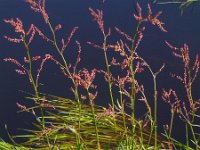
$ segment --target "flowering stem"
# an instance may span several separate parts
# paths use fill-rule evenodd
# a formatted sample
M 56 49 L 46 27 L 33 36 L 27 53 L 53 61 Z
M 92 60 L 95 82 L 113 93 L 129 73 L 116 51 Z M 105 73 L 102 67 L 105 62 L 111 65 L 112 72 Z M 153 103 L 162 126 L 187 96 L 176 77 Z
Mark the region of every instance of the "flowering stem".
M 131 92 L 131 96 L 130 100 L 131 102 L 132 116 L 132 132 L 134 135 L 135 129 L 135 88 L 136 90 L 135 81 L 135 75 L 133 69 L 133 63 L 132 60 L 129 66 L 129 67 L 131 74 L 132 81 Z
M 53 43 L 56 49 L 62 60 L 64 64 L 64 68 L 68 74 L 68 75 L 72 82 L 75 90 L 74 93 L 76 101 L 77 100 L 79 107 L 78 106 L 79 110 L 79 115 L 78 128 L 78 132 L 80 135 L 81 121 L 80 123 L 81 111 L 81 102 L 80 102 L 78 89 L 76 85 L 73 77 L 70 71 L 66 60 L 62 52 L 58 46 L 56 38 L 56 35 L 52 26 L 49 20 L 48 19 L 47 23 L 50 29 L 53 36 L 53 42 L 55 43 Z M 80 145 L 80 136 L 79 134 L 77 141 L 78 140 L 77 142 L 79 142 L 76 144 Z
M 141 21 L 139 21 L 136 27 L 136 29 L 133 35 L 132 46 L 131 44 L 132 55 L 134 52 L 135 46 L 135 42 L 137 35 L 137 33 L 141 24 Z
M 36 85 L 32 75 L 32 62 L 29 48 L 25 40 L 25 37 L 23 40 L 23 43 L 25 47 L 27 54 L 29 65 L 29 69 L 28 73 L 29 79 L 33 87 L 35 94 L 36 97 L 40 105 L 39 99 L 38 88 L 37 90 L 38 87 Z M 42 124 L 43 130 L 45 126 L 44 123 L 44 116 L 41 106 L 40 107 L 42 118 Z
M 154 86 L 154 137 L 155 139 L 154 144 L 156 150 L 157 148 L 157 86 L 156 81 L 156 77 L 154 74 L 153 78 Z
M 124 106 L 122 93 L 122 89 L 120 85 L 119 86 L 120 96 L 120 100 L 122 112 L 121 111 L 123 119 L 124 130 L 126 138 L 126 142 L 128 140 L 127 129 L 126 121 L 125 117 L 125 113 L 124 109 L 125 107 Z
M 97 142 L 97 149 L 100 150 L 101 150 L 100 142 L 98 132 L 97 122 L 95 114 L 94 105 L 93 100 L 90 95 L 89 89 L 85 89 L 87 90 L 87 94 L 90 102 L 91 109 L 93 118 L 95 129 L 96 138 Z
M 25 40 L 25 37 L 23 37 L 23 43 L 25 47 L 27 54 L 29 64 L 29 68 L 28 73 L 29 79 L 33 87 L 35 94 L 37 100 L 39 104 L 40 113 L 41 113 L 42 120 L 41 125 L 42 123 L 42 129 L 45 130 L 45 125 L 44 114 L 40 101 L 38 89 L 37 85 L 33 77 L 32 72 L 32 61 L 29 48 Z M 45 134 L 48 145 L 50 148 L 50 144 L 49 139 L 47 134 Z
M 172 128 L 173 128 L 174 114 L 174 110 L 172 110 L 171 113 L 170 127 L 169 130 L 169 140 L 171 138 Z
M 132 116 L 132 131 L 134 134 L 135 130 L 135 88 L 136 90 L 135 81 L 135 74 L 133 70 L 133 60 L 131 59 L 131 61 L 129 65 L 129 69 L 131 74 L 132 81 L 131 92 L 131 97 L 130 101 L 131 100 Z M 137 36 L 137 32 L 139 29 L 141 22 L 138 22 L 136 29 L 133 35 L 133 38 L 131 47 L 131 51 L 130 54 L 131 52 L 131 57 L 134 55 L 135 44 L 135 40 Z
M 110 96 L 112 106 L 112 110 L 114 113 L 114 104 L 115 106 L 114 102 L 112 90 L 111 76 L 110 67 L 108 60 L 107 53 L 107 49 L 106 45 L 107 41 L 107 37 L 103 31 L 104 39 L 103 48 L 105 61 L 106 63 L 106 68 L 108 76 L 108 85 Z M 116 129 L 116 121 L 114 117 L 114 125 Z
M 196 138 L 194 130 L 192 125 L 190 121 L 187 122 L 191 131 L 192 136 L 194 143 L 196 147 L 196 150 L 198 150 L 198 140 Z

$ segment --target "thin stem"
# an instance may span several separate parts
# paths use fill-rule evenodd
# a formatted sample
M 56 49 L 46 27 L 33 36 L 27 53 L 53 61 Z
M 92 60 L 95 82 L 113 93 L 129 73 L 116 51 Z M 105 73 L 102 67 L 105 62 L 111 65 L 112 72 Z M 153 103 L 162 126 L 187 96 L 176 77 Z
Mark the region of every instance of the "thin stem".
M 41 113 L 42 120 L 41 125 L 42 123 L 42 129 L 45 130 L 45 125 L 44 114 L 40 101 L 40 99 L 37 85 L 33 77 L 32 70 L 32 61 L 30 51 L 28 46 L 25 40 L 25 37 L 23 37 L 23 43 L 25 47 L 29 63 L 29 68 L 28 73 L 29 79 L 33 87 L 35 94 L 37 100 L 39 104 L 40 113 Z M 50 144 L 49 139 L 47 134 L 45 134 L 48 145 L 50 148 Z
M 135 88 L 136 90 L 135 81 L 135 74 L 133 70 L 133 61 L 132 59 L 130 63 L 129 61 L 129 69 L 131 74 L 132 82 L 133 82 L 131 88 L 131 97 L 130 102 L 131 100 L 132 117 L 132 131 L 134 134 L 135 130 Z M 136 36 L 137 38 L 137 33 L 139 29 L 141 22 L 138 22 L 135 32 L 133 34 L 133 38 L 131 48 L 131 52 L 130 50 L 131 58 L 134 54 L 135 44 Z
M 126 140 L 127 142 L 128 138 L 127 131 L 127 127 L 125 117 L 125 113 L 124 108 L 125 108 L 123 103 L 123 99 L 122 90 L 121 86 L 119 84 L 120 98 L 120 102 L 122 107 L 122 111 L 121 114 L 122 112 L 123 121 L 124 129 Z
M 198 150 L 198 140 L 196 138 L 194 130 L 191 123 L 189 121 L 188 124 L 190 128 L 192 135 L 196 148 L 196 150 Z
M 189 135 L 188 137 L 189 133 L 188 130 L 188 126 L 187 122 L 185 126 L 186 132 L 186 145 L 189 146 Z
M 94 105 L 92 101 L 93 101 L 91 98 L 89 91 L 89 89 L 86 89 L 87 91 L 88 96 L 90 103 L 92 114 L 95 128 L 95 131 L 97 143 L 97 149 L 100 150 L 101 150 L 100 142 L 99 137 L 98 131 L 97 122 L 95 114 Z
M 141 24 L 141 22 L 138 22 L 135 32 L 133 34 L 133 39 L 131 47 L 132 53 L 133 55 L 135 47 L 135 42 L 137 35 L 137 33 Z
M 39 94 L 38 91 L 37 87 L 38 88 L 35 83 L 32 73 L 32 61 L 29 48 L 24 38 L 23 43 L 24 45 L 26 50 L 29 63 L 29 72 L 28 73 L 29 79 L 33 87 L 35 94 L 36 97 L 38 102 L 39 102 L 40 105 L 39 98 Z M 44 121 L 44 116 L 41 106 L 40 107 L 40 109 L 42 117 L 42 124 L 43 130 L 45 128 Z
M 78 89 L 76 85 L 73 77 L 71 72 L 70 71 L 69 67 L 65 58 L 63 54 L 58 46 L 56 38 L 56 35 L 52 26 L 49 20 L 48 21 L 47 23 L 53 36 L 53 42 L 55 43 L 53 43 L 56 49 L 62 60 L 64 64 L 64 68 L 67 72 L 73 84 L 75 91 L 74 90 L 75 99 L 77 100 L 79 107 L 78 105 L 79 113 L 78 129 L 79 136 L 78 137 L 77 145 L 80 145 L 80 137 L 81 121 L 80 122 L 81 114 L 81 102 L 80 102 Z
M 174 114 L 174 110 L 172 110 L 171 113 L 170 127 L 169 130 L 169 140 L 171 138 L 172 128 L 173 128 Z
M 156 80 L 156 76 L 153 76 L 154 86 L 154 139 L 155 137 L 154 141 L 155 139 L 154 144 L 156 150 L 157 148 L 157 87 Z
M 132 82 L 131 89 L 131 99 L 130 97 L 131 104 L 132 114 L 131 112 L 132 120 L 132 132 L 134 135 L 135 129 L 135 88 L 136 90 L 135 81 L 135 75 L 133 69 L 133 64 L 132 60 L 130 66 L 129 64 L 129 69 L 131 73 Z
M 103 45 L 104 56 L 106 64 L 106 68 L 108 76 L 108 85 L 110 96 L 111 103 L 112 107 L 112 111 L 114 112 L 114 106 L 115 108 L 114 104 L 115 106 L 114 102 L 112 90 L 111 75 L 109 61 L 108 63 L 107 49 L 106 45 L 107 41 L 107 37 L 103 31 L 104 40 Z M 114 125 L 116 129 L 116 121 L 114 117 Z

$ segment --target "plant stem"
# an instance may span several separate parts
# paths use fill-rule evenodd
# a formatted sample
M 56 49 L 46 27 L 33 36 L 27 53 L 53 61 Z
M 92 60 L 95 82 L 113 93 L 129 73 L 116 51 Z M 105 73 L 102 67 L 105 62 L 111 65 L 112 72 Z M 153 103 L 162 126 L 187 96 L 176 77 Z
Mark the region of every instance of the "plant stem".
M 186 145 L 189 146 L 189 138 L 188 133 L 189 135 L 188 130 L 188 126 L 187 122 L 185 126 L 186 130 Z
M 135 42 L 137 35 L 137 33 L 141 24 L 141 22 L 138 22 L 137 27 L 136 25 L 136 29 L 133 34 L 133 39 L 131 47 L 132 52 L 130 53 L 133 54 L 134 52 L 135 46 Z
M 106 68 L 108 76 L 108 85 L 110 96 L 111 103 L 112 107 L 112 111 L 115 112 L 114 108 L 115 106 L 113 96 L 112 90 L 111 75 L 109 61 L 108 63 L 107 49 L 106 45 L 107 41 L 107 37 L 103 31 L 104 40 L 103 45 L 104 56 L 106 64 Z M 116 130 L 116 120 L 114 117 L 114 124 Z
M 35 94 L 37 100 L 39 104 L 39 107 L 42 119 L 41 126 L 42 124 L 42 129 L 45 130 L 45 126 L 44 113 L 41 105 L 40 100 L 38 89 L 38 88 L 35 81 L 33 77 L 32 70 L 32 61 L 30 51 L 28 46 L 25 40 L 25 36 L 23 39 L 23 43 L 25 47 L 29 63 L 29 68 L 28 73 L 29 79 L 33 87 Z M 49 139 L 47 134 L 45 134 L 48 146 L 50 147 L 50 144 Z
M 97 124 L 96 115 L 95 117 L 94 103 L 92 102 L 93 100 L 91 98 L 89 91 L 89 89 L 85 89 L 87 90 L 87 94 L 90 102 L 91 109 L 93 118 L 95 129 L 96 138 L 97 142 L 97 149 L 100 150 L 101 150 L 100 142 L 99 137 Z
M 129 69 L 131 73 L 132 82 L 131 89 L 131 99 L 130 97 L 131 104 L 132 114 L 131 112 L 132 120 L 132 132 L 134 135 L 135 131 L 135 88 L 136 90 L 135 81 L 135 75 L 133 71 L 133 63 L 132 60 L 129 66 Z
M 157 148 L 157 86 L 156 81 L 156 77 L 154 74 L 153 78 L 154 86 L 154 139 L 155 137 L 154 141 L 155 139 L 154 144 L 156 150 Z
M 78 89 L 75 83 L 74 79 L 72 75 L 72 73 L 71 73 L 66 60 L 63 54 L 58 46 L 56 38 L 56 35 L 52 26 L 49 20 L 48 21 L 47 23 L 53 36 L 53 42 L 55 43 L 53 43 L 56 49 L 62 60 L 64 64 L 64 67 L 66 68 L 64 68 L 67 72 L 73 84 L 75 91 L 74 90 L 75 100 L 77 100 L 79 107 L 78 105 L 79 113 L 78 129 L 78 131 L 79 135 L 77 141 L 78 139 L 77 143 L 78 141 L 77 145 L 80 145 L 80 136 L 81 120 L 80 122 L 81 114 L 81 102 L 80 102 Z
M 171 110 L 171 118 L 170 122 L 169 135 L 169 140 L 171 138 L 172 128 L 173 128 L 174 114 L 174 110 Z
M 123 102 L 122 89 L 120 85 L 119 84 L 120 98 L 120 102 L 122 107 L 122 111 L 121 114 L 122 112 L 123 121 L 124 129 L 126 140 L 127 141 L 128 140 L 127 129 L 126 121 L 125 117 L 125 113 L 124 108 L 125 108 Z
M 135 129 L 135 88 L 136 90 L 135 81 L 135 74 L 133 70 L 133 61 L 135 60 L 131 60 L 131 62 L 129 62 L 129 68 L 131 75 L 132 80 L 131 93 L 131 97 L 130 102 L 131 100 L 132 115 L 132 131 L 134 135 Z M 133 57 L 135 50 L 134 51 L 135 47 L 135 42 L 137 35 L 138 30 L 140 26 L 141 22 L 138 22 L 136 29 L 133 35 L 132 45 L 131 46 L 131 50 L 130 54 L 132 58 Z
M 198 150 L 198 140 L 196 138 L 194 130 L 192 125 L 191 122 L 188 122 L 188 124 L 190 128 L 192 135 L 192 137 L 196 147 L 196 150 Z

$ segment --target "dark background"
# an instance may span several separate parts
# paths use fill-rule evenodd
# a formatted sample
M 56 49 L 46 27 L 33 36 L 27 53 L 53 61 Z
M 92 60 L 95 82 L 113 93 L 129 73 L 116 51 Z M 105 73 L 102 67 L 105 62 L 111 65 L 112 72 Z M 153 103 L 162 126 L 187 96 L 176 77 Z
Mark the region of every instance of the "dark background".
M 79 30 L 75 35 L 66 53 L 70 62 L 75 62 L 76 54 L 75 40 L 81 41 L 82 49 L 82 58 L 81 67 L 86 67 L 90 69 L 94 67 L 99 68 L 104 68 L 104 60 L 102 51 L 97 50 L 86 44 L 87 41 L 92 41 L 98 43 L 102 43 L 102 36 L 96 24 L 89 13 L 88 8 L 101 9 L 104 11 L 104 18 L 106 30 L 110 26 L 112 30 L 112 35 L 109 41 L 111 44 L 120 38 L 113 28 L 116 26 L 131 36 L 134 30 L 136 23 L 133 17 L 135 10 L 135 4 L 134 0 L 106 0 L 104 4 L 101 0 L 46 0 L 46 8 L 51 21 L 54 26 L 59 23 L 64 27 L 59 33 L 58 39 L 62 37 L 66 38 L 74 26 L 79 26 Z M 173 87 L 177 90 L 177 93 L 184 97 L 184 89 L 180 87 L 180 83 L 169 77 L 169 72 L 182 72 L 182 65 L 179 60 L 173 57 L 168 47 L 164 44 L 164 40 L 167 40 L 180 48 L 185 42 L 189 44 L 192 56 L 199 52 L 200 44 L 199 33 L 200 35 L 200 9 L 197 8 L 194 10 L 187 8 L 182 16 L 176 5 L 158 5 L 152 4 L 152 9 L 154 14 L 161 10 L 164 12 L 160 17 L 169 33 L 163 33 L 148 23 L 144 34 L 144 38 L 141 44 L 138 52 L 146 59 L 155 71 L 164 63 L 166 63 L 166 69 L 160 75 L 158 79 L 159 97 L 159 105 L 158 110 L 159 114 L 159 127 L 162 132 L 162 124 L 169 123 L 170 109 L 168 105 L 163 103 L 160 97 L 161 89 Z M 30 103 L 25 99 L 25 95 L 20 90 L 28 92 L 32 92 L 29 85 L 26 77 L 14 73 L 15 65 L 3 62 L 3 58 L 12 57 L 22 62 L 25 55 L 25 50 L 22 45 L 11 43 L 4 39 L 4 35 L 15 37 L 16 35 L 8 24 L 4 23 L 2 19 L 19 18 L 23 21 L 26 31 L 31 23 L 33 23 L 44 32 L 49 33 L 40 15 L 30 10 L 29 6 L 21 0 L 0 0 L 0 75 L 0 136 L 7 140 L 5 128 L 6 123 L 11 134 L 19 133 L 16 129 L 30 127 L 32 118 L 29 115 L 16 113 L 17 109 L 16 102 L 24 104 Z M 40 88 L 44 92 L 60 96 L 69 97 L 68 87 L 70 87 L 57 68 L 54 64 L 48 63 L 44 71 L 41 75 L 41 82 L 45 84 Z M 53 54 L 52 47 L 49 46 L 39 38 L 33 41 L 31 47 L 33 55 L 43 55 L 47 53 Z M 101 81 L 97 79 L 97 83 L 99 88 L 99 97 L 95 103 L 106 106 L 109 102 L 105 86 Z M 141 75 L 140 79 L 146 87 L 149 96 L 152 97 L 152 81 L 149 74 L 146 71 L 145 75 Z M 184 127 L 179 126 L 180 121 L 176 120 L 174 125 L 178 127 L 175 136 L 182 140 Z M 198 87 L 200 80 L 198 77 L 193 89 L 194 99 L 198 99 Z M 145 0 L 139 2 L 146 13 L 147 4 Z M 112 53 L 109 53 L 110 58 L 112 58 Z M 141 113 L 138 108 L 138 116 Z

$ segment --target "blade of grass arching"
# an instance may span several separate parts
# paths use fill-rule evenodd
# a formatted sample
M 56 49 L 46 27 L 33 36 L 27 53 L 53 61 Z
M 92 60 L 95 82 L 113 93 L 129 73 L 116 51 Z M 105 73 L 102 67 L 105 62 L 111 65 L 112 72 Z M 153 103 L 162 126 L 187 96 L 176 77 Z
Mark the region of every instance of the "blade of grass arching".
M 164 2 L 157 2 L 157 4 L 181 4 L 183 2 L 177 1 L 168 1 Z
M 17 146 L 10 144 L 6 142 L 2 139 L 0 137 L 0 150 L 27 150 L 29 149 L 22 146 Z
M 200 115 L 194 114 L 194 117 L 200 118 Z
M 194 149 L 182 143 L 171 137 L 170 136 L 170 140 L 174 142 L 174 145 L 178 148 L 182 148 L 186 150 L 192 150 Z M 168 137 L 164 134 L 162 134 L 163 136 L 167 138 Z
M 5 125 L 5 129 L 9 138 L 9 139 L 13 144 L 17 146 L 21 146 L 21 145 L 15 142 L 15 141 L 8 131 L 7 125 Z

